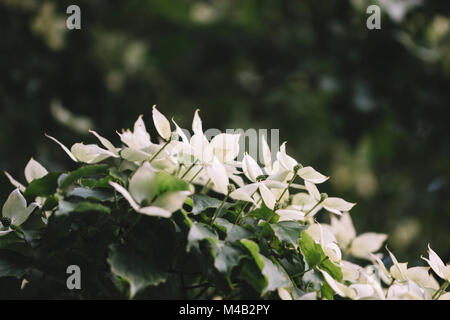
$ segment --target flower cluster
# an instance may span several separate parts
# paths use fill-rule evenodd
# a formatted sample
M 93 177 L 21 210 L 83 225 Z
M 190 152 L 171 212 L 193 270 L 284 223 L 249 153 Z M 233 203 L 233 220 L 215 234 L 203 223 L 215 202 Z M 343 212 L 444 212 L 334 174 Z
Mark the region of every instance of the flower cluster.
M 53 137 L 47 136 L 60 145 L 72 160 L 83 165 L 72 173 L 52 174 L 32 158 L 24 169 L 28 187 L 22 184 L 6 173 L 9 180 L 16 188 L 3 205 L 0 236 L 14 233 L 26 240 L 26 233 L 21 227 L 37 210 L 44 225 L 50 224 L 53 216 L 84 211 L 101 211 L 107 214 L 126 205 L 133 212 L 156 219 L 174 219 L 177 211 L 189 227 L 186 233 L 187 253 L 194 247 L 202 252 L 199 243 L 205 239 L 213 245 L 214 268 L 228 280 L 232 289 L 233 271 L 237 269 L 243 274 L 237 278 L 247 282 L 262 295 L 272 291 L 282 299 L 332 299 L 335 295 L 351 299 L 450 299 L 450 293 L 445 291 L 450 280 L 450 265 L 445 265 L 436 253 L 429 247 L 429 258 L 423 258 L 429 266 L 408 267 L 406 262 L 399 262 L 389 250 L 385 262 L 392 260 L 389 269 L 383 261 L 383 254 L 378 252 L 388 237 L 384 234 L 368 232 L 357 236 L 349 212 L 355 204 L 320 192 L 317 186 L 330 179 L 310 166 L 304 166 L 286 153 L 286 142 L 277 150 L 270 150 L 265 137 L 262 138 L 263 165 L 246 153 L 241 161 L 237 159 L 240 149 L 239 134 L 220 133 L 209 140 L 204 133 L 198 109 L 193 116 L 192 127 L 193 135 L 189 138 L 172 118 L 172 123 L 154 106 L 152 112 L 154 126 L 160 137 L 159 143 L 153 143 L 141 115 L 132 129 L 117 132 L 123 145 L 119 148 L 95 131 L 90 131 L 102 145 L 76 143 L 69 149 Z M 120 272 L 111 257 L 108 261 L 114 274 L 129 280 L 132 296 L 145 286 Z M 315 219 L 321 210 L 329 213 L 330 223 L 320 223 Z M 257 280 L 245 279 L 245 273 L 261 273 L 262 285 Z M 94 204 L 83 202 L 69 202 L 74 197 L 100 200 Z M 240 261 L 245 252 L 252 260 L 252 268 Z M 108 197 L 100 192 L 114 193 L 114 200 L 106 203 Z M 430 272 L 430 268 L 442 281 L 442 286 Z M 86 177 L 95 175 L 101 176 L 94 179 Z

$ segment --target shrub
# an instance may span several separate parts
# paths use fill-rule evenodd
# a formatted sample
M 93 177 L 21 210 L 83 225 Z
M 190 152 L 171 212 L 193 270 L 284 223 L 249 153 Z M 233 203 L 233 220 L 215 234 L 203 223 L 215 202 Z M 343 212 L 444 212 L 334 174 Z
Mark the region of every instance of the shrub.
M 286 143 L 282 144 L 274 162 L 266 140 L 262 139 L 263 169 L 248 153 L 238 162 L 239 135 L 222 133 L 209 140 L 205 137 L 198 111 L 194 115 L 192 127 L 194 134 L 191 138 L 174 122 L 175 131 L 167 118 L 153 107 L 153 122 L 163 141 L 156 144 L 152 142 L 141 116 L 132 129 L 118 133 L 124 146 L 117 148 L 108 140 L 92 130 L 102 145 L 77 143 L 69 149 L 52 137 L 80 167 L 70 172 L 49 172 L 32 158 L 25 168 L 26 187 L 5 173 L 16 188 L 3 205 L 0 235 L 0 280 L 8 297 L 62 298 L 209 299 L 215 298 L 232 299 L 332 299 L 336 297 L 355 299 L 449 299 L 450 293 L 445 292 L 450 279 L 450 270 L 430 247 L 427 261 L 437 276 L 443 279 L 441 286 L 426 267 L 408 267 L 406 263 L 399 263 L 393 254 L 388 252 L 393 264 L 388 271 L 381 259 L 383 255 L 379 252 L 387 235 L 368 232 L 357 236 L 349 212 L 355 204 L 320 192 L 316 186 L 329 179 L 309 166 L 304 167 L 286 153 Z M 79 290 L 68 290 L 74 286 L 72 275 L 73 266 L 79 267 L 81 278 Z M 329 212 L 330 224 L 318 223 L 314 218 L 321 211 Z

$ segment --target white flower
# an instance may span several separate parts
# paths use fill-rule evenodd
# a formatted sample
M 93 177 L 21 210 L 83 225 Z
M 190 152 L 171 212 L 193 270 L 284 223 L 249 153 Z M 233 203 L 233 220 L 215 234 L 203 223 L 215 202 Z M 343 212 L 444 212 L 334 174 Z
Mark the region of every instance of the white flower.
M 38 207 L 38 204 L 33 202 L 27 207 L 26 201 L 19 189 L 15 189 L 8 197 L 2 208 L 2 222 L 4 226 L 4 220 L 5 218 L 10 225 L 16 226 L 20 226 L 25 222 L 36 207 Z M 0 236 L 8 233 L 12 231 L 8 224 L 7 228 L 5 225 L 0 232 Z
M 336 244 L 336 239 L 330 227 L 326 224 L 322 225 L 318 223 L 315 223 L 310 225 L 306 231 L 314 240 L 320 244 L 326 256 L 328 256 L 333 263 L 339 264 L 341 260 L 342 256 L 341 252 L 339 248 Z
M 320 184 L 329 179 L 329 177 L 327 177 L 318 172 L 314 168 L 307 166 L 309 167 L 302 167 L 297 171 L 297 175 L 306 181 L 316 184 Z M 280 150 L 277 154 L 277 158 L 280 164 L 285 170 L 289 172 L 293 172 L 298 163 L 295 159 L 291 157 L 286 154 L 285 146 L 286 142 L 282 142 L 284 143 L 280 146 Z
M 278 288 L 277 291 L 279 296 L 281 300 L 293 300 L 291 294 L 284 288 Z
M 370 260 L 370 254 L 379 250 L 384 242 L 387 238 L 387 234 L 381 234 L 369 232 L 357 236 L 350 216 L 348 212 L 344 212 L 339 220 L 336 216 L 331 216 L 331 226 L 341 248 L 345 249 L 348 248 L 349 253 L 355 257 Z
M 31 158 L 27 164 L 24 171 L 26 180 L 28 184 L 29 183 L 33 181 L 33 180 L 41 178 L 48 174 L 48 171 L 38 162 L 32 158 Z M 5 174 L 11 183 L 11 184 L 17 188 L 22 192 L 24 192 L 26 187 L 12 177 L 9 173 L 5 171 Z
M 167 218 L 174 212 L 181 208 L 186 198 L 191 193 L 188 191 L 177 191 L 167 192 L 160 195 L 154 200 L 157 190 L 156 170 L 147 162 L 144 162 L 142 166 L 136 171 L 130 180 L 128 191 L 125 188 L 118 184 L 110 181 L 110 183 L 130 204 L 134 210 L 140 213 L 152 216 L 159 216 Z
M 89 164 L 92 164 L 100 162 L 110 157 L 119 158 L 118 154 L 101 148 L 95 144 L 91 144 L 85 145 L 82 143 L 76 143 L 72 146 L 70 150 L 55 138 L 46 134 L 46 136 L 54 141 L 60 145 L 62 149 L 66 152 L 73 161 L 77 162 L 81 162 Z
M 162 113 L 157 110 L 156 105 L 154 105 L 152 109 L 152 116 L 155 127 L 158 133 L 164 140 L 169 141 L 171 137 L 171 132 L 170 123 L 167 119 Z
M 436 274 L 441 278 L 445 280 L 450 282 L 450 264 L 445 265 L 444 263 L 438 255 L 431 249 L 430 245 L 428 245 L 428 247 L 429 259 L 422 257 L 422 259 L 426 261 Z
M 344 200 L 340 198 L 334 197 L 327 197 L 326 199 L 321 202 L 322 206 L 328 211 L 341 216 L 342 212 L 350 211 L 355 204 L 356 203 L 351 203 Z
M 245 191 L 251 192 L 250 196 L 258 189 L 261 196 L 266 206 L 272 210 L 274 209 L 277 200 L 272 192 L 269 188 L 283 189 L 288 186 L 284 183 L 278 181 L 267 179 L 262 181 L 257 178 L 263 175 L 263 173 L 261 169 L 255 160 L 251 156 L 246 153 L 244 156 L 242 163 L 242 168 L 245 175 L 252 183 L 247 185 Z M 241 188 L 234 191 L 237 193 L 245 190 Z
M 423 288 L 413 281 L 409 280 L 403 283 L 396 283 L 389 287 L 387 295 L 387 299 L 394 300 L 430 300 L 431 298 L 430 294 Z

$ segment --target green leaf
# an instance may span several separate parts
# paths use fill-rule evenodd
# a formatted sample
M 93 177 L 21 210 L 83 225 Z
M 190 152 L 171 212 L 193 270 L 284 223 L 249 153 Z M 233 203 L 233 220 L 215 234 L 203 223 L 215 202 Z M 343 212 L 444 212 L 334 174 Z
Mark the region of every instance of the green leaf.
M 248 230 L 242 227 L 229 222 L 228 220 L 221 218 L 216 218 L 215 224 L 221 227 L 225 228 L 227 235 L 226 240 L 230 242 L 232 242 L 243 239 L 248 238 L 252 236 L 252 233 Z
M 81 178 L 80 183 L 81 186 L 87 187 L 91 189 L 98 188 L 108 188 L 112 189 L 112 187 L 109 183 L 109 181 L 111 181 L 114 179 L 110 176 L 106 176 L 106 177 L 98 179 L 88 178 Z
M 320 268 L 327 272 L 329 274 L 335 279 L 340 282 L 342 281 L 343 275 L 342 271 L 340 267 L 336 265 L 328 259 L 326 259 L 320 264 Z
M 280 241 L 284 241 L 292 244 L 297 249 L 297 244 L 301 234 L 307 227 L 301 225 L 295 221 L 282 221 L 275 224 L 270 225 L 275 235 Z
M 134 248 L 123 245 L 111 245 L 109 248 L 109 252 L 107 260 L 111 268 L 112 273 L 126 280 L 130 285 L 130 297 L 132 298 L 141 290 L 149 286 L 155 286 L 166 281 L 168 274 L 159 270 L 143 253 L 139 252 Z
M 324 297 L 329 300 L 333 300 L 334 294 L 335 294 L 334 291 L 329 285 L 326 281 L 324 281 L 322 286 L 321 287 L 321 291 L 322 297 Z
M 198 242 L 205 239 L 209 239 L 215 242 L 218 240 L 217 234 L 212 229 L 211 231 L 210 227 L 204 224 L 197 222 L 194 221 L 191 226 L 188 235 L 187 251 L 190 251 L 191 247 L 195 245 L 197 248 L 198 246 Z
M 324 281 L 323 277 L 319 272 L 314 269 L 307 271 L 304 275 L 303 274 L 302 280 L 305 284 L 312 287 L 312 289 L 316 290 L 320 290 L 321 287 L 325 281 Z
M 249 252 L 253 258 L 259 269 L 262 271 L 264 267 L 264 261 L 262 257 L 259 253 L 259 248 L 257 244 L 254 241 L 246 239 L 241 239 L 240 242 Z
M 100 190 L 93 190 L 89 188 L 85 187 L 76 187 L 68 193 L 68 196 L 72 196 L 79 197 L 85 199 L 97 201 L 110 201 L 110 202 L 114 201 L 114 195 L 109 192 L 104 191 Z
M 24 194 L 25 197 L 33 198 L 38 197 L 46 197 L 54 194 L 56 191 L 58 184 L 57 185 L 58 178 L 61 173 L 49 173 L 41 178 L 33 180 L 28 186 L 25 191 Z
M 128 176 L 123 171 L 119 171 L 116 167 L 112 167 L 110 168 L 109 169 L 109 175 L 115 179 L 121 181 L 123 185 L 127 185 L 126 184 L 128 180 Z
M 280 266 L 276 265 L 269 259 L 259 253 L 259 248 L 257 244 L 250 240 L 244 239 L 240 241 L 243 246 L 249 251 L 259 270 L 266 280 L 264 287 L 260 288 L 260 292 L 264 294 L 269 291 L 273 291 L 280 287 L 285 287 L 291 285 L 291 282 L 287 274 Z M 260 282 L 258 279 L 257 284 L 258 288 L 261 284 Z
M 158 186 L 157 193 L 156 191 L 156 196 L 166 192 L 177 191 L 182 191 L 189 190 L 189 186 L 188 183 L 182 180 L 178 179 L 172 175 L 163 171 L 161 171 L 156 174 L 156 179 Z
M 217 244 L 214 248 L 215 256 L 214 265 L 218 271 L 227 275 L 228 276 L 231 272 L 232 268 L 238 265 L 240 260 L 243 256 L 239 250 L 221 241 L 217 243 Z
M 51 197 L 47 197 L 42 207 L 42 211 L 46 211 L 51 210 L 57 206 L 58 204 L 58 198 L 54 196 L 49 196 Z
M 249 212 L 247 216 L 253 217 L 257 219 L 261 219 L 267 221 L 271 223 L 275 223 L 279 220 L 279 216 L 263 204 L 262 204 L 261 208 L 259 208 L 250 212 Z
M 66 215 L 72 212 L 88 212 L 90 211 L 107 213 L 107 214 L 111 213 L 111 209 L 98 203 L 87 202 L 82 202 L 74 203 L 62 200 L 59 203 L 59 205 L 58 209 L 55 213 L 56 216 Z
M 108 214 L 112 213 L 110 208 L 105 206 L 98 203 L 86 202 L 88 201 L 85 202 L 81 202 L 77 204 L 73 211 L 74 212 L 91 212 L 89 211 L 98 212 L 102 212 Z
M 291 282 L 286 272 L 279 266 L 275 264 L 269 259 L 262 255 L 260 255 L 263 260 L 264 266 L 262 273 L 266 278 L 268 283 L 264 290 L 261 294 L 265 294 L 267 292 L 275 290 L 279 288 L 283 288 L 291 285 Z
M 200 194 L 195 194 L 191 196 L 191 197 L 193 201 L 193 207 L 192 212 L 195 216 L 196 215 L 200 213 L 209 208 L 217 208 L 221 205 L 222 201 L 219 200 L 206 195 Z
M 83 177 L 86 177 L 96 175 L 103 175 L 108 174 L 108 165 L 106 164 L 95 164 L 97 165 L 92 165 L 84 166 L 73 171 L 68 174 L 66 178 L 61 181 L 60 187 L 61 189 L 65 189 L 77 180 Z
M 261 271 L 254 261 L 246 260 L 243 264 L 241 270 L 240 277 L 245 281 L 251 285 L 256 291 L 261 293 L 267 286 L 268 282 L 267 278 L 263 275 L 262 275 Z
M 76 205 L 77 204 L 73 203 L 64 200 L 60 200 L 59 202 L 58 209 L 59 210 L 55 211 L 55 216 L 58 216 L 65 215 L 71 212 L 75 209 Z
M 28 260 L 23 256 L 15 252 L 7 250 L 0 250 L 0 277 L 10 277 L 21 278 L 25 274 L 28 267 Z
M 306 232 L 302 232 L 301 237 L 299 243 L 301 250 L 309 267 L 312 268 L 317 265 L 326 258 L 326 257 L 320 245 L 315 243 L 315 242 Z

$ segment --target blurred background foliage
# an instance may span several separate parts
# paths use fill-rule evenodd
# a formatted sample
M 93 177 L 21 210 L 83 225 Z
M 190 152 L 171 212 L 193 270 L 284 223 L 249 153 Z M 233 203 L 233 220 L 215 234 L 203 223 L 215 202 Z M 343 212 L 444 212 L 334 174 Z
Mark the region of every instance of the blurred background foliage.
M 23 169 L 31 156 L 51 170 L 71 169 L 75 166 L 61 149 L 43 136 L 45 131 L 70 146 L 75 142 L 96 142 L 94 137 L 87 135 L 87 128 L 96 129 L 119 146 L 116 129 L 131 127 L 140 113 L 151 127 L 151 105 L 156 104 L 163 113 L 174 118 L 183 127 L 190 128 L 194 110 L 199 107 L 206 128 L 280 128 L 280 141 L 288 141 L 287 151 L 305 165 L 310 165 L 332 178 L 320 189 L 359 204 L 351 212 L 358 232 L 376 231 L 389 234 L 389 246 L 401 261 L 419 264 L 428 242 L 446 261 L 450 259 L 450 131 L 447 111 L 450 106 L 450 1 L 385 0 L 375 1 L 280 0 L 202 1 L 186 0 L 112 1 L 108 0 L 82 1 L 1 0 L 0 8 L 0 168 L 9 172 L 20 181 L 24 181 Z M 65 27 L 67 6 L 77 4 L 81 9 L 81 30 L 69 30 Z M 377 3 L 381 8 L 381 30 L 368 30 L 366 7 Z M 4 201 L 12 188 L 4 175 L 0 180 L 0 202 Z

